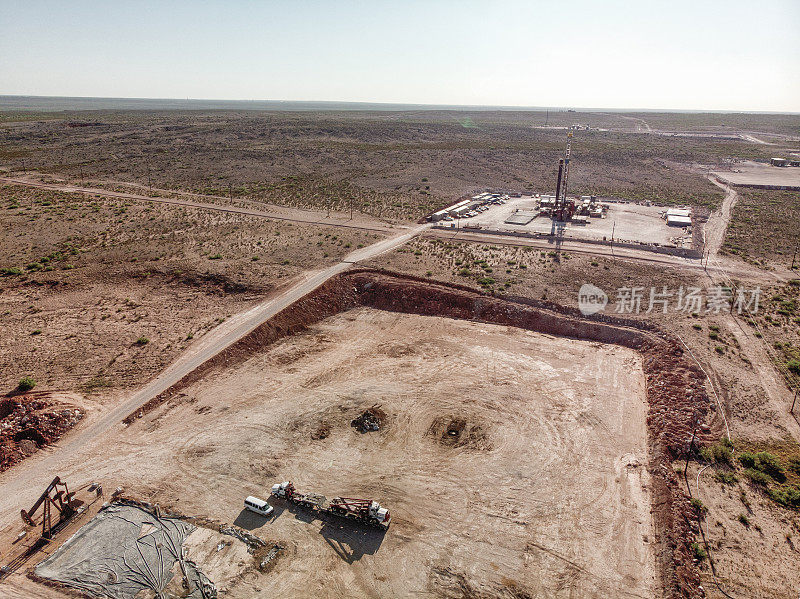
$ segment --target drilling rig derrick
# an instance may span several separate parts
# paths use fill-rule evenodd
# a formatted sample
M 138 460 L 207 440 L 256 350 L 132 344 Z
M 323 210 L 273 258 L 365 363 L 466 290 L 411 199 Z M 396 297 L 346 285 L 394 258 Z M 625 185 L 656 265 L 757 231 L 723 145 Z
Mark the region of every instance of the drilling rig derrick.
M 567 187 L 569 172 L 571 150 L 572 132 L 568 132 L 567 141 L 564 157 L 559 160 L 558 178 L 557 179 L 555 204 L 553 212 L 553 220 L 564 221 L 568 220 L 573 216 L 575 208 L 574 203 L 567 200 Z

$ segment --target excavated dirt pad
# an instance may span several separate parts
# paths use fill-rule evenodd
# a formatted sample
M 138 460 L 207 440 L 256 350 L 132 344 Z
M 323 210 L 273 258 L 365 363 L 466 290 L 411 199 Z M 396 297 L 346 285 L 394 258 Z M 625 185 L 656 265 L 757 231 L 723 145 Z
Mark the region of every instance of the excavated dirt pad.
M 428 279 L 369 269 L 349 271 L 333 279 L 279 314 L 234 345 L 186 377 L 175 386 L 126 419 L 127 424 L 165 402 L 172 406 L 181 402 L 182 394 L 176 392 L 210 373 L 234 366 L 276 340 L 306 330 L 308 326 L 334 314 L 362 305 L 393 311 L 443 316 L 501 324 L 563 336 L 615 344 L 634 349 L 642 355 L 649 409 L 647 419 L 649 458 L 648 470 L 651 475 L 658 574 L 666 597 L 699 597 L 699 576 L 689 547 L 697 532 L 689 517 L 693 512 L 672 467 L 673 458 L 685 452 L 693 431 L 697 431 L 697 442 L 703 442 L 714 410 L 705 391 L 705 375 L 685 354 L 677 339 L 645 323 L 602 315 L 589 318 L 582 317 L 577 311 L 546 302 L 520 298 L 509 300 L 486 296 L 466 287 L 432 282 Z M 316 345 L 325 346 L 324 336 Z M 402 354 L 408 347 L 396 351 Z
M 82 466 L 97 476 L 108 476 L 138 495 L 144 493 L 189 512 L 231 522 L 287 545 L 286 554 L 267 576 L 244 581 L 233 589 L 230 597 L 404 597 L 570 597 L 652 596 L 658 585 L 647 460 L 645 381 L 641 355 L 624 347 L 548 336 L 512 327 L 357 308 L 315 324 L 304 334 L 288 337 L 183 389 L 186 401 L 164 404 L 119 433 L 107 453 Z M 289 479 L 302 491 L 376 499 L 391 510 L 393 522 L 387 534 L 311 514 L 276 500 L 274 519 L 242 511 L 242 498 L 249 494 L 267 498 L 270 484 Z M 378 402 L 387 426 L 366 436 L 354 432 L 349 421 Z M 312 435 L 324 422 L 330 427 L 326 437 L 314 439 Z
M 56 392 L 31 392 L 0 399 L 0 473 L 42 447 L 55 442 L 84 417 L 84 411 L 68 402 L 77 398 L 75 395 Z

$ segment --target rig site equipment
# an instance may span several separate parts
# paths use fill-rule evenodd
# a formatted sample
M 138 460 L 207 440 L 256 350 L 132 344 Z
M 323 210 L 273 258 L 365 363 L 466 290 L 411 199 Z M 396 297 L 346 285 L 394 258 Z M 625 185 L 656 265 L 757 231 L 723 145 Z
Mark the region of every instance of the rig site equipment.
M 60 524 L 71 518 L 75 511 L 73 499 L 74 493 L 70 493 L 66 484 L 56 476 L 39 498 L 29 510 L 21 509 L 21 516 L 24 522 L 31 526 L 35 526 L 34 515 L 39 507 L 43 505 L 42 530 L 42 538 L 47 539 L 51 538 L 55 528 Z M 52 512 L 53 508 L 59 515 L 58 521 L 53 525 L 52 518 Z
M 272 486 L 271 492 L 274 496 L 286 499 L 289 502 L 316 512 L 334 515 L 386 530 L 390 526 L 391 518 L 388 509 L 382 507 L 377 501 L 342 497 L 333 498 L 328 504 L 325 497 L 320 495 L 299 493 L 291 482 L 286 481 Z
M 567 199 L 567 188 L 569 173 L 571 154 L 571 143 L 573 135 L 572 132 L 568 132 L 564 158 L 559 160 L 559 164 L 554 209 L 552 215 L 555 220 L 562 221 L 569 220 L 573 215 L 575 210 L 575 206 L 574 202 Z

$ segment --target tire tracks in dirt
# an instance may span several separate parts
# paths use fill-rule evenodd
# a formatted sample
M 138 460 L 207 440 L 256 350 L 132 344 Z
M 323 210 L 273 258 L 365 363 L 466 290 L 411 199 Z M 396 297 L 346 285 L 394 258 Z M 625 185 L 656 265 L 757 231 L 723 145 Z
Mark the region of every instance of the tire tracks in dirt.
M 80 193 L 86 195 L 94 195 L 114 199 L 123 199 L 201 209 L 277 220 L 322 226 L 327 226 L 368 231 L 382 233 L 389 233 L 396 230 L 394 226 L 378 221 L 362 224 L 323 217 L 312 211 L 293 210 L 286 214 L 275 211 L 259 210 L 239 207 L 232 205 L 213 204 L 204 202 L 171 198 L 157 197 L 68 184 L 47 183 L 34 181 L 25 178 L 5 177 L 0 177 L 0 183 L 14 184 L 28 187 L 68 193 Z M 217 196 L 206 196 L 213 199 L 221 199 Z
M 708 256 L 712 258 L 716 258 L 724 242 L 725 234 L 731 219 L 733 208 L 738 198 L 735 189 L 723 183 L 714 177 L 709 175 L 709 181 L 727 193 L 719 210 L 713 213 L 706 224 L 704 231 L 704 243 Z

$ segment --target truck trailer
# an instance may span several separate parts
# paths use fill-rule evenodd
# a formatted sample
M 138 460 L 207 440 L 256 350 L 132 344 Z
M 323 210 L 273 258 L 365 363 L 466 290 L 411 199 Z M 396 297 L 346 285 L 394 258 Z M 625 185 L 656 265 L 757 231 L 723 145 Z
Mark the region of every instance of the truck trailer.
M 343 497 L 336 497 L 328 502 L 324 496 L 311 493 L 301 493 L 296 490 L 292 482 L 286 481 L 272 486 L 271 492 L 274 496 L 282 498 L 291 503 L 316 512 L 334 515 L 343 518 L 352 520 L 384 530 L 388 529 L 391 519 L 388 509 L 382 507 L 377 501 Z

